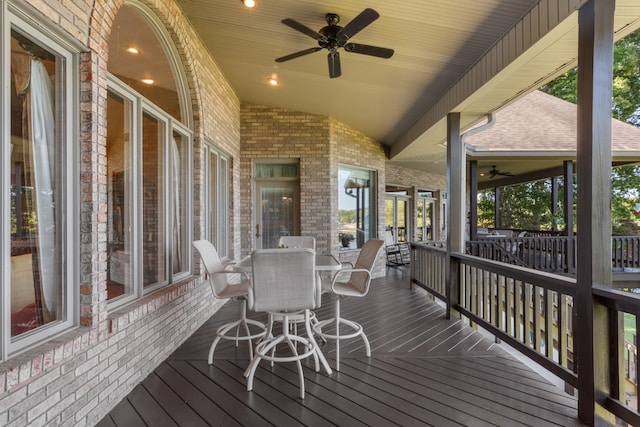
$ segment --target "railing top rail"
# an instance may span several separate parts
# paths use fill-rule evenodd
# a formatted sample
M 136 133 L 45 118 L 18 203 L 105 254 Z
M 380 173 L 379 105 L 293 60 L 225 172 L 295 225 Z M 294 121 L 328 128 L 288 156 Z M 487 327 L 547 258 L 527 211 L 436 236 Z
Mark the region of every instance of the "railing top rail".
M 466 265 L 490 271 L 494 273 L 527 283 L 536 284 L 543 282 L 545 288 L 570 296 L 575 296 L 576 284 L 575 278 L 567 277 L 532 269 L 525 267 L 508 264 L 471 255 L 456 253 L 451 253 L 452 258 L 457 259 Z
M 446 243 L 442 242 L 410 242 L 410 246 L 423 249 L 433 250 L 433 251 L 446 253 L 447 249 L 446 248 Z
M 640 314 L 640 295 L 635 293 L 612 288 L 605 285 L 594 285 L 592 289 L 594 295 L 605 300 L 605 305 L 616 310 L 621 311 L 639 316 Z

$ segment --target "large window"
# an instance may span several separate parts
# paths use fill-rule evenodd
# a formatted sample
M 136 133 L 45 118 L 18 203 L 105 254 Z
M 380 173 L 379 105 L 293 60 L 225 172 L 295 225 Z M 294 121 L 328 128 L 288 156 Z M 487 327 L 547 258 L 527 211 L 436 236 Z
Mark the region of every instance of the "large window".
M 77 234 L 73 187 L 77 170 L 73 144 L 77 136 L 73 109 L 77 102 L 77 63 L 71 52 L 12 14 L 8 14 L 10 42 L 1 46 L 10 46 L 9 55 L 3 55 L 2 72 L 2 110 L 10 112 L 2 117 L 0 184 L 1 207 L 0 216 L 0 254 L 0 273 L 3 306 L 0 319 L 0 360 L 21 349 L 62 330 L 74 325 L 76 277 L 73 273 L 75 255 L 72 243 L 77 240 Z
M 223 259 L 229 257 L 229 184 L 229 159 L 217 150 L 212 145 L 208 144 L 205 147 L 206 162 L 205 167 L 207 179 L 206 182 L 207 226 L 206 235 L 209 241 L 213 243 L 217 250 L 219 255 Z
M 191 264 L 192 218 L 192 135 L 184 123 L 189 123 L 187 96 L 179 83 L 183 81 L 175 48 L 165 41 L 171 38 L 149 10 L 138 4 L 121 7 L 116 15 L 109 41 L 107 108 L 107 298 L 112 306 L 118 306 L 188 276 Z M 151 61 L 153 67 L 145 66 Z
M 344 250 L 361 248 L 368 239 L 375 237 L 376 224 L 375 197 L 376 182 L 374 171 L 340 165 L 338 169 L 338 231 L 339 249 Z
M 190 133 L 166 113 L 158 109 L 132 90 L 113 78 L 108 91 L 107 112 L 107 156 L 108 280 L 107 287 L 109 300 L 125 302 L 148 291 L 172 282 L 188 274 L 190 265 L 191 219 L 191 196 L 192 154 Z

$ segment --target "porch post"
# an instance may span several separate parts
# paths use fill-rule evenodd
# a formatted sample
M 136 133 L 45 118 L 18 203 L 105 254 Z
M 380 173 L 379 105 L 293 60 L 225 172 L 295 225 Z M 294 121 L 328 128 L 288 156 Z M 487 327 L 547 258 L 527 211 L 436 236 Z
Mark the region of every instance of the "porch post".
M 495 187 L 494 190 L 494 229 L 497 229 L 502 227 L 500 214 L 500 209 L 501 187 Z
M 451 259 L 451 253 L 464 253 L 465 242 L 466 198 L 466 154 L 460 131 L 460 113 L 448 113 L 447 118 L 447 193 L 449 197 L 449 208 L 447 212 L 449 228 L 447 235 L 447 264 L 450 268 L 446 269 L 447 319 L 451 314 L 451 307 L 459 302 L 459 264 Z
M 473 160 L 469 162 L 469 174 L 470 190 L 469 213 L 469 238 L 472 242 L 477 240 L 477 227 L 478 213 L 477 206 L 478 184 L 478 174 L 477 161 Z
M 554 175 L 551 179 L 551 209 L 552 215 L 554 219 L 552 225 L 552 230 L 557 232 L 557 224 L 555 220 L 558 210 L 558 179 Z
M 567 273 L 571 274 L 575 272 L 575 246 L 573 228 L 574 228 L 573 207 L 574 202 L 573 191 L 573 162 L 569 160 L 563 162 L 563 171 L 565 187 L 564 196 L 564 220 L 565 228 L 564 232 L 568 240 L 566 251 L 567 261 Z
M 610 184 L 611 150 L 613 34 L 613 22 L 615 5 L 613 0 L 590 0 L 579 10 L 577 136 L 577 185 L 579 193 L 577 209 L 577 292 L 575 305 L 579 322 L 575 331 L 578 357 L 578 377 L 579 391 L 578 414 L 581 420 L 590 425 L 602 422 L 613 422 L 612 416 L 604 408 L 605 399 L 610 389 L 609 380 L 610 354 L 616 354 L 609 349 L 607 311 L 605 307 L 594 302 L 592 288 L 594 284 L 611 285 L 611 247 Z

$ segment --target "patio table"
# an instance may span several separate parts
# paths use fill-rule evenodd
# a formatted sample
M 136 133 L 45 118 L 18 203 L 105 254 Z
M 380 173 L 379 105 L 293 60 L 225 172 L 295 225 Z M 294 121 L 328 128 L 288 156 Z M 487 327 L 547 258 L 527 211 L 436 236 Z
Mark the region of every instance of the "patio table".
M 327 254 L 316 254 L 315 265 L 315 270 L 319 272 L 324 271 L 337 271 L 342 269 L 342 265 L 333 255 Z M 233 266 L 233 269 L 245 273 L 251 273 L 252 270 L 251 257 L 247 256 L 239 262 Z

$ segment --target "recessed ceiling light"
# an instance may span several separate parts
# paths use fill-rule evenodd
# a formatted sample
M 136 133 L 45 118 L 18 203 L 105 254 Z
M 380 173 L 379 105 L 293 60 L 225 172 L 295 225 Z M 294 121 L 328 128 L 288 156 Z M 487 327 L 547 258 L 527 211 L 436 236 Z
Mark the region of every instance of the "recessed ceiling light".
M 154 80 L 152 79 L 146 78 L 148 79 L 141 79 L 141 82 L 146 83 L 144 84 L 150 85 L 154 83 Z
M 242 0 L 242 4 L 243 3 L 245 7 L 250 8 L 252 8 L 256 6 L 256 4 L 255 0 Z
M 278 84 L 278 82 L 277 77 L 273 77 L 273 76 L 267 79 L 268 84 L 272 86 L 277 86 Z
M 138 54 L 140 53 L 139 49 L 133 46 L 131 46 L 126 49 L 126 51 L 129 53 L 134 54 Z

